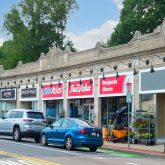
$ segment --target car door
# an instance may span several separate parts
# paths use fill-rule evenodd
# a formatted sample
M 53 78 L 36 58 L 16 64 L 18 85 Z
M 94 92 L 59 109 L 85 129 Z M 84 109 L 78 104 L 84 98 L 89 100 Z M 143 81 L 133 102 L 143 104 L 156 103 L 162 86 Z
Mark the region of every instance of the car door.
M 59 139 L 58 141 L 59 137 L 58 139 L 59 134 L 58 136 L 58 131 L 56 131 L 60 128 L 63 121 L 63 119 L 60 119 L 56 121 L 51 124 L 50 129 L 47 130 L 47 137 L 48 143 L 52 143 L 59 144 Z
M 11 111 L 11 112 L 6 120 L 5 127 L 6 133 L 11 134 L 13 133 L 13 125 L 16 120 L 17 116 L 17 111 Z
M 64 119 L 62 123 L 60 128 L 58 129 L 57 130 L 57 138 L 60 144 L 63 145 L 65 144 L 65 136 L 67 132 L 68 132 L 71 127 L 71 123 L 69 119 Z
M 8 131 L 7 130 L 9 119 L 9 115 L 10 117 L 11 112 L 7 112 L 4 116 L 4 118 L 3 116 L 1 120 L 0 118 L 0 133 L 3 134 L 7 134 Z

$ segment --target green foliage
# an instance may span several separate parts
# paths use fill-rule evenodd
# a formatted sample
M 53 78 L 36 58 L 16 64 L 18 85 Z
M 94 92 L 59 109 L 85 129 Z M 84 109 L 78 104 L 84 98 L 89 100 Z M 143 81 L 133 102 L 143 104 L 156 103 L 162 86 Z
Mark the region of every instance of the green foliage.
M 42 52 L 47 53 L 50 47 L 54 42 L 57 48 L 63 49 L 67 46 L 69 46 L 73 52 L 75 50 L 71 41 L 65 41 L 65 36 L 63 33 L 66 27 L 68 17 L 72 10 L 78 8 L 76 0 L 45 0 L 47 1 L 41 0 L 20 0 L 17 6 L 13 5 L 11 11 L 5 15 L 4 27 L 14 38 L 10 41 L 5 42 L 1 49 L 3 54 L 3 58 L 0 62 L 4 64 L 6 69 L 15 67 L 18 61 L 23 61 L 23 63 L 31 62 L 37 60 Z
M 157 26 L 161 24 L 161 23 L 165 17 L 165 0 L 137 0 L 125 0 L 123 3 L 124 7 L 121 12 L 119 24 L 116 26 L 115 30 L 112 34 L 110 39 L 107 42 L 107 46 L 110 47 L 122 44 L 128 43 L 132 38 L 136 30 L 141 31 L 142 34 L 147 33 L 151 33 Z

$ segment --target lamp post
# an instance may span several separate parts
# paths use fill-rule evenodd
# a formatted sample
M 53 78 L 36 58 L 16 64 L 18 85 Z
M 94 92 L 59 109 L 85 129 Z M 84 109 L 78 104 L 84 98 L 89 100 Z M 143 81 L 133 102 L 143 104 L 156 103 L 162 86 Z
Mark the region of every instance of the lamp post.
M 129 132 L 130 130 L 129 131 L 130 125 L 130 114 L 129 116 L 130 112 L 130 104 L 132 101 L 132 95 L 131 97 L 132 89 L 132 83 L 128 80 L 126 84 L 126 92 L 127 96 L 128 110 L 128 148 L 130 148 L 130 136 Z

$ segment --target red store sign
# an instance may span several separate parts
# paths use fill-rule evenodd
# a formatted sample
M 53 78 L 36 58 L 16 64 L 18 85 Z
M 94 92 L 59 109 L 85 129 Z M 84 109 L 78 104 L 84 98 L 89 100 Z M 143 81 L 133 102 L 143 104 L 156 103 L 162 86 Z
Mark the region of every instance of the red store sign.
M 59 83 L 52 83 L 52 85 L 48 84 L 47 85 L 43 85 L 42 92 L 42 99 L 54 99 L 52 98 L 57 99 L 63 98 L 63 84 L 62 82 L 59 86 Z
M 68 91 L 67 89 L 67 96 L 70 98 L 74 98 L 89 97 L 93 97 L 93 82 L 91 85 L 90 80 L 91 79 L 83 79 L 85 80 L 81 80 L 82 81 L 82 85 L 81 83 L 80 85 L 80 80 L 75 80 L 70 81 L 70 86 L 68 81 L 67 87 Z
M 113 95 L 126 95 L 126 85 L 127 81 L 132 81 L 132 75 L 120 75 L 117 79 L 116 76 L 104 76 L 106 77 L 104 81 L 103 78 L 100 78 L 99 85 L 99 94 L 100 96 Z

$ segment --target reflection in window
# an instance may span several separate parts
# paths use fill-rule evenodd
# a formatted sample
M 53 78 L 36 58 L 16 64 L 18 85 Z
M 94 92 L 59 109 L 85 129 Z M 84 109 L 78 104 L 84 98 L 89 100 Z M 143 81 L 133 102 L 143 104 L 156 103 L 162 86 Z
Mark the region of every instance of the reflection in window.
M 141 106 L 142 110 L 150 110 L 150 112 L 154 112 L 154 95 L 152 94 L 144 94 L 142 95 L 141 96 Z

